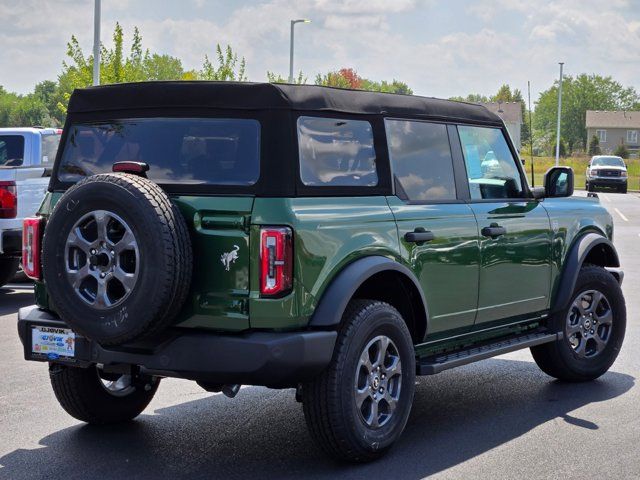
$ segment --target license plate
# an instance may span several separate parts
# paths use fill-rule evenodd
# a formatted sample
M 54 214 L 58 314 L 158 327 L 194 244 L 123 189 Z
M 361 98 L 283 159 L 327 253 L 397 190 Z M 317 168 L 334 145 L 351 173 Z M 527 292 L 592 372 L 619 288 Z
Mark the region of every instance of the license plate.
M 32 326 L 31 336 L 32 340 L 32 353 L 44 356 L 51 360 L 55 360 L 61 357 L 69 358 L 73 358 L 75 354 L 75 346 L 76 334 L 70 329 L 53 327 L 39 326 Z

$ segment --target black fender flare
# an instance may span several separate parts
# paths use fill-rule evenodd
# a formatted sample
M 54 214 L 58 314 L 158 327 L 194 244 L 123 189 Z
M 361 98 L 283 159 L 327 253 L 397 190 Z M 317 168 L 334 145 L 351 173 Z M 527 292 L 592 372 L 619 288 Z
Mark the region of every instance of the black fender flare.
M 321 297 L 309 324 L 310 328 L 319 328 L 334 327 L 340 324 L 345 310 L 349 302 L 360 286 L 367 280 L 375 274 L 386 271 L 394 271 L 402 274 L 412 282 L 420 296 L 428 323 L 428 309 L 423 290 L 418 280 L 409 268 L 389 258 L 375 255 L 358 259 L 344 267 L 334 278 Z
M 620 266 L 619 258 L 616 250 L 612 242 L 603 235 L 595 233 L 586 233 L 578 238 L 574 243 L 567 254 L 563 271 L 560 278 L 552 305 L 551 313 L 555 313 L 561 311 L 567 306 L 571 298 L 580 270 L 590 252 L 595 248 L 600 247 L 605 249 L 608 256 L 610 254 L 609 265 L 601 265 L 604 267 L 615 267 L 610 270 Z M 622 271 L 611 271 L 620 283 L 622 280 Z

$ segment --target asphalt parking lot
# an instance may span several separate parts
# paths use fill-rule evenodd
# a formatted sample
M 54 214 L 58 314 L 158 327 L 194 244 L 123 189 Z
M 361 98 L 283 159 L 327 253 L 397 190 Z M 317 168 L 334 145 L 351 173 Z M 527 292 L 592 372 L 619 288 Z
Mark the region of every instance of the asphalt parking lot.
M 637 287 L 640 283 L 640 197 L 622 194 L 600 194 L 601 203 L 610 210 L 616 225 L 615 240 L 625 272 L 624 292 L 627 300 L 628 328 L 623 351 L 611 371 L 596 381 L 583 384 L 566 384 L 552 380 L 539 370 L 525 350 L 419 380 L 413 410 L 405 434 L 387 457 L 371 465 L 351 466 L 334 463 L 319 452 L 308 436 L 300 404 L 295 402 L 293 390 L 276 391 L 255 387 L 244 387 L 235 399 L 205 392 L 192 382 L 165 379 L 152 403 L 139 420 L 123 426 L 100 428 L 84 425 L 71 418 L 59 407 L 50 388 L 46 365 L 24 361 L 15 326 L 17 308 L 32 303 L 32 291 L 26 286 L 0 289 L 0 479 L 45 478 L 293 478 L 389 478 L 416 479 L 432 475 L 436 478 L 640 478 L 640 395 L 636 383 L 640 375 L 640 298 Z

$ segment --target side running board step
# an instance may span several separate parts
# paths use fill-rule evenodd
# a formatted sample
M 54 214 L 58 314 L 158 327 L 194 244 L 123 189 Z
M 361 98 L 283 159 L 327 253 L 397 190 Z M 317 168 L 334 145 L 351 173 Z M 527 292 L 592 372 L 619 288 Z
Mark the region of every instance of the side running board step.
M 496 341 L 480 346 L 474 346 L 469 348 L 448 353 L 438 354 L 433 356 L 420 358 L 417 363 L 417 375 L 433 375 L 449 369 L 518 350 L 558 340 L 563 337 L 563 333 L 555 333 L 541 332 L 539 333 L 530 333 Z

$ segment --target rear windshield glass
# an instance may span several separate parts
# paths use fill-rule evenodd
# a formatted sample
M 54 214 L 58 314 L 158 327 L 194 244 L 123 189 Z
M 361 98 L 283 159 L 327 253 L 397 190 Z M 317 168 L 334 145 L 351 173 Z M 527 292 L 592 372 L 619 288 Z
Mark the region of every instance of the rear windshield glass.
M 61 136 L 60 134 L 48 134 L 42 136 L 42 163 L 50 163 L 54 161 L 56 156 L 57 151 Z
M 624 167 L 625 165 L 623 160 L 619 157 L 599 157 L 592 160 L 592 166 L 607 166 Z
M 20 166 L 23 164 L 24 150 L 24 137 L 21 135 L 0 135 L 0 167 L 11 167 Z
M 70 127 L 58 173 L 58 179 L 63 182 L 75 182 L 87 176 L 111 171 L 114 162 L 127 161 L 143 162 L 149 165 L 148 177 L 156 182 L 170 184 L 180 183 L 222 185 L 252 185 L 258 180 L 260 163 L 260 125 L 257 120 L 247 119 L 154 118 L 150 119 L 131 119 L 89 124 L 75 124 Z
M 298 130 L 300 173 L 302 182 L 309 186 L 376 186 L 378 182 L 376 167 L 376 157 L 374 148 L 372 128 L 370 123 L 366 121 L 311 117 L 299 117 L 297 124 Z

